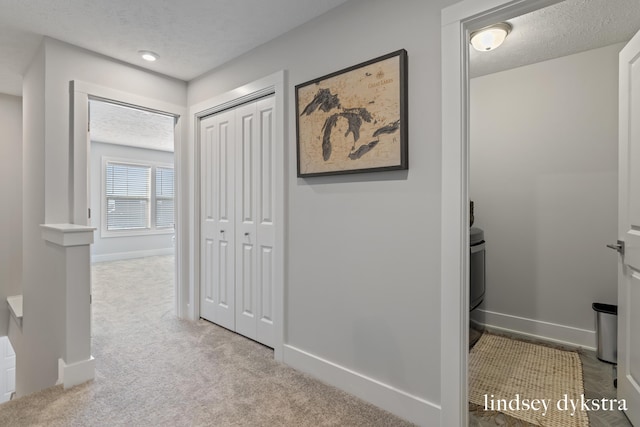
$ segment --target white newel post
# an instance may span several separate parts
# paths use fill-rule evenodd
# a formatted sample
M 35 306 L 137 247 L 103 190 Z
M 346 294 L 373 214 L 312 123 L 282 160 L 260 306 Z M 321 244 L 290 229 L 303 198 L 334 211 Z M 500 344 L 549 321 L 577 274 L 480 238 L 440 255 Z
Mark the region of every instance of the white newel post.
M 58 382 L 68 388 L 93 379 L 95 374 L 95 361 L 91 355 L 90 316 L 90 246 L 93 242 L 94 227 L 71 224 L 41 224 L 43 239 L 62 248 L 64 258 L 65 296 L 65 343 L 63 357 L 58 360 L 59 371 Z

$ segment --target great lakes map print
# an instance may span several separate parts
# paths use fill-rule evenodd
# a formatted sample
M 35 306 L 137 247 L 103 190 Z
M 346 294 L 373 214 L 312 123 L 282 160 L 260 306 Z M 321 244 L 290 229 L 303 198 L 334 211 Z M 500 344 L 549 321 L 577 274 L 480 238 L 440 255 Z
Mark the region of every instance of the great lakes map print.
M 297 87 L 298 107 L 299 164 L 301 173 L 316 173 L 395 166 L 400 164 L 400 59 L 398 55 L 301 87 Z

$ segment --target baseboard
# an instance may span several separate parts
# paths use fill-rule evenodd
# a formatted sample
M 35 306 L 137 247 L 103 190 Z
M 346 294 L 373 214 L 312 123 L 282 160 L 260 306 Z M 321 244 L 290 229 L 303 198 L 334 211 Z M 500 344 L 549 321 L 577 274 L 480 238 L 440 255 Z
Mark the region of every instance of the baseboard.
M 124 252 L 105 254 L 97 255 L 91 255 L 91 263 L 112 261 L 128 259 L 140 258 L 145 257 L 165 255 L 172 255 L 176 252 L 173 247 L 165 248 L 149 250 L 138 251 Z
M 63 384 L 64 390 L 94 379 L 95 375 L 95 359 L 91 355 L 89 359 L 70 364 L 66 364 L 62 357 L 58 361 L 58 380 L 57 384 Z
M 579 347 L 591 350 L 595 350 L 596 344 L 596 333 L 593 331 L 526 318 L 506 314 L 483 310 L 479 310 L 484 316 L 484 323 L 488 328 L 503 332 L 517 334 L 533 338 L 556 343 L 571 347 Z
M 284 345 L 284 363 L 296 369 L 309 374 L 328 384 L 339 388 L 400 417 L 421 426 L 429 426 L 434 425 L 433 420 L 439 420 L 441 410 L 440 406 L 378 381 L 289 345 Z

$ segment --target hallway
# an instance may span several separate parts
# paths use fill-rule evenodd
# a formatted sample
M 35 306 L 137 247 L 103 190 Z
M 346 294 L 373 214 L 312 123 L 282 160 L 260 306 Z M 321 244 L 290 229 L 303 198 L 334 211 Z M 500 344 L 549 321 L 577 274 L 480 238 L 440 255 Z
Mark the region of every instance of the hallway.
M 0 425 L 27 426 L 311 426 L 325 425 L 352 426 L 407 426 L 411 424 L 369 404 L 274 361 L 272 350 L 203 320 L 192 322 L 176 319 L 174 311 L 173 256 L 159 256 L 147 258 L 100 263 L 93 265 L 93 335 L 92 352 L 96 360 L 96 380 L 64 391 L 60 386 L 0 405 Z

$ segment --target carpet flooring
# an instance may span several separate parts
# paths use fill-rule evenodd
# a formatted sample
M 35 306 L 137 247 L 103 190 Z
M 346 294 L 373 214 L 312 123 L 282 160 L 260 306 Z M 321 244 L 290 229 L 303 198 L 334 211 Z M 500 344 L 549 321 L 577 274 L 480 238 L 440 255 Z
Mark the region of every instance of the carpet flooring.
M 58 386 L 0 405 L 0 426 L 24 427 L 91 426 L 384 426 L 408 426 L 412 425 L 379 408 L 274 361 L 271 349 L 203 320 L 193 322 L 176 319 L 174 311 L 173 257 L 165 256 L 95 264 L 92 270 L 93 296 L 92 353 L 96 359 L 96 380 L 67 390 Z

